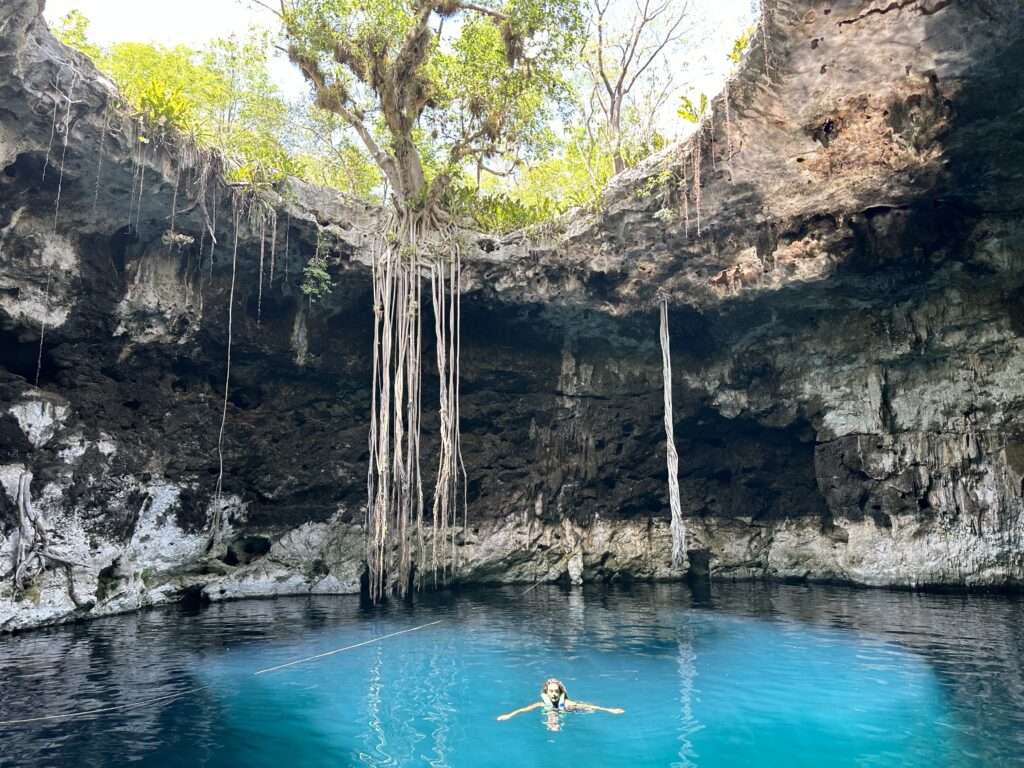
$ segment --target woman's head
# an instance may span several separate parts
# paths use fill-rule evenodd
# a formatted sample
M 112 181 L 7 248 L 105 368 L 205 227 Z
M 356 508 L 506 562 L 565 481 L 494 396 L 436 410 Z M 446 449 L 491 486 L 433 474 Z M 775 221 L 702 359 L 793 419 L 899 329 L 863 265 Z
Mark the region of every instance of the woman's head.
M 558 679 L 552 678 L 546 680 L 542 688 L 542 699 L 546 698 L 552 701 L 557 701 L 567 696 L 566 690 L 564 686 Z

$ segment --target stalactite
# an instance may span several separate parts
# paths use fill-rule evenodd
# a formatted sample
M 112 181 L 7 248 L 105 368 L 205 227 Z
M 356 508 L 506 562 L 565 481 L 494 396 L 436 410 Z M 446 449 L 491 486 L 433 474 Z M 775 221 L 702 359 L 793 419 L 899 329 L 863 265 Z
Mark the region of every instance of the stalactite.
M 686 555 L 685 527 L 682 520 L 678 476 L 678 456 L 674 442 L 674 429 L 672 395 L 672 377 L 670 353 L 670 342 L 668 320 L 668 298 L 663 296 L 660 300 L 660 338 L 662 353 L 664 404 L 664 419 L 667 447 L 667 463 L 671 517 L 672 555 L 672 563 L 678 567 L 685 561 Z
M 223 521 L 222 499 L 224 468 L 224 459 L 223 446 L 230 389 L 232 344 L 233 336 L 233 312 L 236 278 L 238 245 L 241 213 L 239 200 L 233 195 L 232 200 L 232 217 L 234 229 L 234 239 L 232 253 L 232 267 L 228 306 L 227 348 L 226 355 L 226 368 L 222 414 L 217 444 L 218 458 L 218 475 L 216 488 L 214 516 L 208 549 L 214 545 L 221 533 Z

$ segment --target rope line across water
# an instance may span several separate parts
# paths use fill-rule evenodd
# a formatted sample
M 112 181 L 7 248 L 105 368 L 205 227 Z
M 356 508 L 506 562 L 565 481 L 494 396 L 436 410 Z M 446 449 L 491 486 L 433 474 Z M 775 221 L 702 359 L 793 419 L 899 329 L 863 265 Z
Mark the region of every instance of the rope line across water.
M 372 639 L 348 646 L 312 656 L 292 661 L 254 672 L 253 675 L 259 675 L 291 666 L 332 655 L 353 649 L 386 639 L 411 632 L 441 623 L 442 620 L 438 620 L 413 628 L 399 631 L 377 638 Z
M 67 713 L 0 721 L 0 726 L 18 725 L 39 722 L 92 716 L 115 711 L 141 708 L 160 701 L 171 700 L 211 687 L 208 683 L 181 691 L 128 704 L 117 705 Z M 443 620 L 437 620 L 412 628 L 406 629 L 312 656 L 288 662 L 251 673 L 249 676 L 255 676 L 362 647 L 370 644 L 439 624 Z

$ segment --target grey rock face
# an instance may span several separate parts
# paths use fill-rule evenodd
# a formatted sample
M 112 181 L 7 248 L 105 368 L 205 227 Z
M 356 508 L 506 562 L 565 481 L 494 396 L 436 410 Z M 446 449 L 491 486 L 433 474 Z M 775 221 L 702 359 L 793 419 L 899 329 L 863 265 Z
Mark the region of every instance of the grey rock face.
M 670 295 L 680 480 L 691 571 L 716 576 L 836 580 L 875 585 L 1020 586 L 1024 581 L 1024 222 L 1023 162 L 1016 111 L 1024 66 L 1023 3 L 779 2 L 767 2 L 767 52 L 760 37 L 697 136 L 615 179 L 601 214 L 578 214 L 544 234 L 470 238 L 463 295 L 462 428 L 467 474 L 467 525 L 454 539 L 456 579 L 477 582 L 681 577 L 671 568 L 655 296 Z M 265 203 L 276 217 L 276 240 L 248 211 L 239 219 L 232 375 L 224 446 L 226 529 L 211 542 L 234 232 L 232 191 L 195 151 L 175 143 L 139 143 L 137 125 L 113 105 L 113 91 L 86 59 L 55 42 L 28 0 L 0 6 L 0 565 L 4 572 L 18 543 L 16 490 L 23 473 L 32 472 L 31 500 L 46 522 L 52 549 L 74 566 L 48 569 L 28 591 L 0 580 L 0 629 L 12 629 L 181 599 L 358 591 L 362 572 L 372 323 L 367 244 L 377 213 L 374 207 L 301 184 Z M 319 244 L 329 253 L 335 290 L 312 306 L 299 291 L 302 268 Z M 425 477 L 432 475 L 435 384 L 425 377 Z M 275 257 L 274 279 L 259 270 L 260 234 Z

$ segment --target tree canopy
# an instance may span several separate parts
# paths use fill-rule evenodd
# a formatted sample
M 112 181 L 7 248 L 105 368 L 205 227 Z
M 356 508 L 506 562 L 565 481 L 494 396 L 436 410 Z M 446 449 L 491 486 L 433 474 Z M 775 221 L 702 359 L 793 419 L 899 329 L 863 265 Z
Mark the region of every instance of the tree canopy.
M 368 199 L 390 198 L 408 211 L 460 216 L 482 230 L 501 233 L 548 220 L 572 207 L 600 208 L 603 186 L 620 169 L 630 167 L 672 140 L 672 125 L 655 117 L 679 83 L 667 76 L 669 51 L 677 59 L 682 49 L 679 20 L 686 6 L 654 1 L 636 6 L 613 0 L 561 0 L 274 0 L 283 35 L 254 30 L 248 37 L 216 40 L 199 49 L 133 42 L 100 47 L 89 39 L 87 18 L 74 10 L 54 27 L 59 38 L 88 54 L 120 86 L 128 105 L 142 117 L 152 133 L 175 129 L 224 154 L 231 181 L 262 185 L 293 176 Z M 268 46 L 277 41 L 312 83 L 311 93 L 287 99 L 268 73 Z M 683 100 L 679 121 L 700 119 L 700 107 Z M 601 71 L 613 86 L 622 80 L 613 111 Z M 743 53 L 744 40 L 727 56 L 734 60 Z
M 564 75 L 582 38 L 583 20 L 576 0 L 522 0 L 466 2 L 459 0 L 384 0 L 367 4 L 344 0 L 290 0 L 281 4 L 290 57 L 314 86 L 318 106 L 341 117 L 358 135 L 384 175 L 397 204 L 409 210 L 436 212 L 444 192 L 470 165 L 527 154 L 548 136 L 553 107 L 569 94 Z

